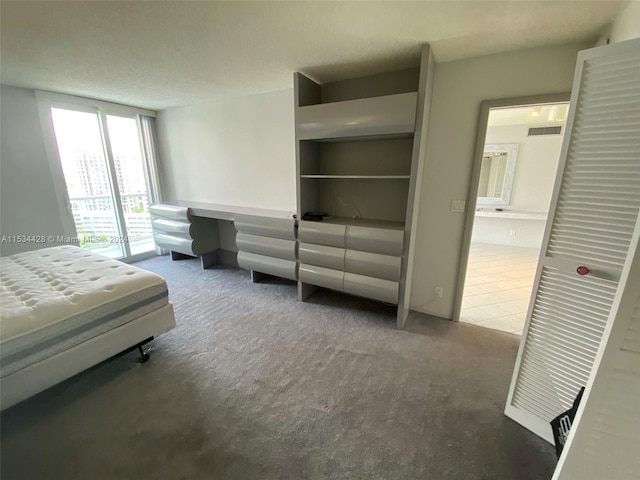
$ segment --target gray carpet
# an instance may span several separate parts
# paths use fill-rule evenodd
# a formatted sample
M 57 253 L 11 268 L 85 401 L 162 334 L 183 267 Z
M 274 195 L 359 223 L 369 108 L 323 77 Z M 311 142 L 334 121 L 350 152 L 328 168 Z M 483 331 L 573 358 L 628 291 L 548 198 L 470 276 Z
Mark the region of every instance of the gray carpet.
M 418 317 L 408 328 L 416 333 L 395 330 L 395 310 L 381 304 L 324 291 L 315 295 L 310 303 L 298 303 L 294 283 L 275 279 L 252 285 L 248 272 L 223 267 L 203 271 L 196 260 L 173 262 L 162 256 L 137 264 L 166 277 L 179 326 L 153 342 L 150 362 L 138 365 L 135 352 L 83 373 L 2 413 L 1 479 L 174 479 L 476 479 L 507 480 L 550 479 L 556 462 L 553 448 L 502 415 L 518 344 L 518 337 L 468 325 Z

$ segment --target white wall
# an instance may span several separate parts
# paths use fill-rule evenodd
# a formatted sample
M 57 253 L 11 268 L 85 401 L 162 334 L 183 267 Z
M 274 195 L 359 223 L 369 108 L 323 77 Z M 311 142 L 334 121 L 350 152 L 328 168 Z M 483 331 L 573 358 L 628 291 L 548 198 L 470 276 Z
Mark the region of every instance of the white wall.
M 546 222 L 545 220 L 531 219 L 511 219 L 496 217 L 482 217 L 476 216 L 474 220 L 472 242 L 532 248 L 541 248 Z
M 284 210 L 296 210 L 295 171 L 294 115 L 293 90 L 285 90 L 191 106 L 169 109 L 158 113 L 157 124 L 160 161 L 165 200 L 187 200 Z
M 613 43 L 619 42 L 636 38 L 640 38 L 640 0 L 634 0 L 617 16 L 612 25 L 609 37 L 610 42 Z
M 464 229 L 464 214 L 449 212 L 452 199 L 467 199 L 470 179 L 480 104 L 484 100 L 553 93 L 568 92 L 571 88 L 577 53 L 586 45 L 564 45 L 511 52 L 452 62 L 437 64 L 436 68 L 431 120 L 426 156 L 418 228 L 416 232 L 416 249 L 411 301 L 411 309 L 446 318 L 452 318 L 456 283 L 458 274 Z M 434 299 L 435 286 L 444 287 L 443 299 Z
M 545 213 L 549 210 L 562 143 L 562 135 L 526 136 L 530 127 L 550 125 L 532 125 L 491 126 L 487 128 L 486 143 L 517 143 L 519 146 L 510 205 L 503 207 L 505 211 L 511 211 Z M 537 248 L 541 245 L 544 232 L 545 222 L 541 220 L 523 220 L 492 218 L 476 216 L 474 220 L 472 242 L 478 242 Z M 490 210 L 491 206 L 481 206 L 477 207 Z
M 38 243 L 14 243 L 5 241 L 11 236 L 61 236 L 65 234 L 56 196 L 42 132 L 34 90 L 5 86 L 0 87 L 1 116 L 0 129 L 1 158 L 0 169 L 0 231 L 5 240 L 0 246 L 1 255 L 10 255 L 18 252 L 37 249 L 57 244 L 56 242 Z

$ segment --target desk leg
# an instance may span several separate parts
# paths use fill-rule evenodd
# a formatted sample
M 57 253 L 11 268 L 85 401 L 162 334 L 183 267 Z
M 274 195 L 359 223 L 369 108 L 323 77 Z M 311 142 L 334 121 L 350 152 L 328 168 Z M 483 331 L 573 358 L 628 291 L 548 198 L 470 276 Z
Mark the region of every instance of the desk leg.
M 204 269 L 208 269 L 220 263 L 220 257 L 219 250 L 203 254 L 200 256 L 202 268 Z
M 252 270 L 251 271 L 251 279 L 252 283 L 258 283 L 265 279 L 266 278 L 270 277 L 270 275 Z
M 172 261 L 188 259 L 192 259 L 196 257 L 193 256 L 184 254 L 174 251 L 170 251 L 170 256 Z

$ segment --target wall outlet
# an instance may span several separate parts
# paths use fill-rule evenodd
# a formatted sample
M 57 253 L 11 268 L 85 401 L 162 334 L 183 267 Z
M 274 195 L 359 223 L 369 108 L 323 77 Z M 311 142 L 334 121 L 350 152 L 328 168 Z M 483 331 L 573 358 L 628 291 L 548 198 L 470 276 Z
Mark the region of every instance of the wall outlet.
M 515 229 L 511 229 L 510 232 L 510 236 L 515 236 L 517 235 L 517 231 Z
M 434 293 L 436 298 L 443 298 L 443 287 L 441 287 L 437 286 L 436 288 L 435 286 L 435 291 Z

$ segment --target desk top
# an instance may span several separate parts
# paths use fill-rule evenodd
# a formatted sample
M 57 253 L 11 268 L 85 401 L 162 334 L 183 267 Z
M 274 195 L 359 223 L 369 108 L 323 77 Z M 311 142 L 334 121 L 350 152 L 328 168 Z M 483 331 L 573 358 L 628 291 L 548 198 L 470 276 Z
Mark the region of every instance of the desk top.
M 176 200 L 178 201 L 163 201 L 162 204 L 173 205 L 190 208 L 193 215 L 201 217 L 233 221 L 237 215 L 249 215 L 287 219 L 292 219 L 295 212 L 293 211 L 276 210 L 220 204 L 192 201 Z
M 543 212 L 527 211 L 506 210 L 502 211 L 488 210 L 478 210 L 474 213 L 476 217 L 481 217 L 502 218 L 524 220 L 534 220 L 547 221 L 547 213 Z

